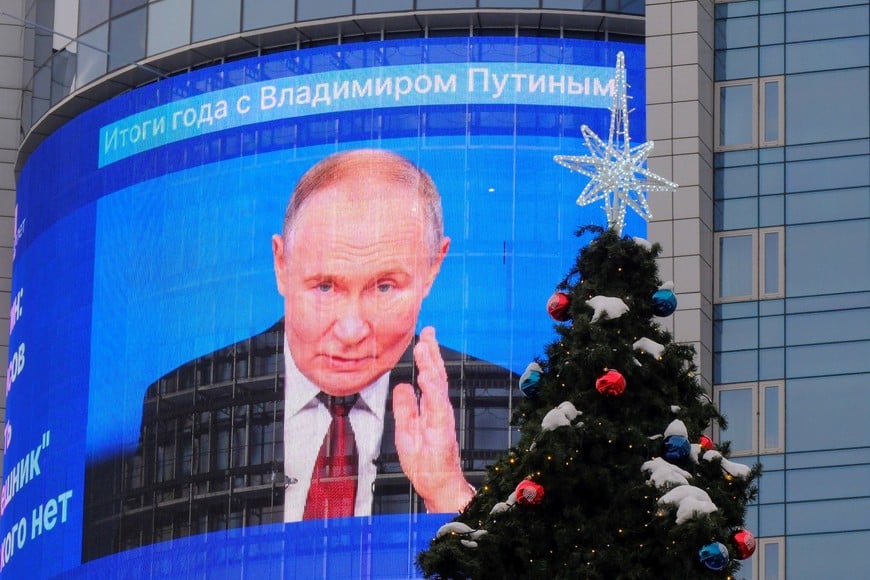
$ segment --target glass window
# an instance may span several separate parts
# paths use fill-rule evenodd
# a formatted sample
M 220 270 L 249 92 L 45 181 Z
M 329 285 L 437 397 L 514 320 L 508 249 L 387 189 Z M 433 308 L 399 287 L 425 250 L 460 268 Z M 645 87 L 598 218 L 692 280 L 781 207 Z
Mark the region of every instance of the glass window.
M 782 261 L 782 245 L 780 241 L 781 237 L 781 232 L 777 230 L 762 231 L 762 248 L 760 269 L 763 274 L 762 288 L 760 293 L 762 298 L 770 296 L 778 296 L 782 294 L 781 289 L 782 274 L 780 265 Z
M 112 17 L 123 14 L 141 5 L 145 4 L 146 0 L 111 0 L 111 8 L 110 13 Z
M 761 80 L 762 89 L 761 93 L 762 103 L 761 108 L 762 114 L 761 123 L 762 139 L 761 146 L 769 146 L 782 144 L 782 135 L 783 113 L 781 83 L 780 79 L 774 79 L 770 80 Z
M 78 0 L 68 0 L 65 2 L 55 2 L 54 6 L 53 29 L 55 33 L 53 36 L 53 50 L 60 50 L 67 46 L 71 41 L 70 39 L 77 36 L 77 17 L 79 9 Z
M 50 61 L 51 73 L 51 85 L 50 94 L 51 104 L 54 105 L 68 95 L 75 78 L 76 72 L 76 57 L 75 53 L 70 52 L 64 48 L 56 52 Z
M 863 498 L 857 498 L 846 500 L 840 499 L 790 503 L 788 513 L 788 532 L 793 535 L 816 534 L 839 532 L 845 530 L 866 530 L 866 522 L 870 520 L 870 502 Z M 840 575 L 834 574 L 817 576 L 809 575 L 808 578 L 861 578 L 850 574 Z M 862 549 L 868 548 L 865 543 Z
M 106 51 L 108 44 L 108 25 L 105 24 L 79 37 L 78 48 L 75 87 L 80 88 L 102 75 L 106 73 L 108 58 Z
M 718 145 L 720 149 L 747 146 L 752 146 L 755 141 L 754 127 L 756 123 L 754 102 L 755 98 L 755 83 L 742 83 L 740 84 L 728 84 L 719 87 L 717 100 L 718 108 L 716 119 L 718 126 Z
M 786 18 L 786 32 L 789 42 L 797 42 L 830 38 L 867 35 L 867 24 L 870 19 L 870 13 L 866 4 L 863 6 L 845 7 L 823 10 L 811 10 L 787 13 Z
M 715 193 L 716 199 L 723 199 L 747 197 L 754 197 L 758 195 L 759 172 L 759 166 L 754 164 L 747 166 L 725 167 L 716 171 L 716 176 Z
M 784 321 L 784 316 L 762 316 L 759 320 L 759 340 L 761 348 L 780 347 L 784 346 L 785 340 Z M 766 304 L 769 302 L 764 302 L 761 304 Z
M 853 139 L 866 139 L 868 132 L 868 119 L 870 115 L 870 101 L 867 96 L 870 85 L 870 77 L 867 73 L 867 67 L 862 68 L 790 75 L 786 93 L 786 113 L 790 119 L 786 138 L 789 145 L 825 141 Z
M 761 435 L 760 440 L 762 453 L 773 453 L 783 451 L 783 434 L 784 390 L 780 384 L 766 384 L 761 386 L 760 400 L 761 404 Z
M 294 18 L 295 2 L 291 1 L 275 2 L 274 0 L 245 0 L 243 7 L 242 24 L 243 30 L 249 30 L 279 25 L 284 23 L 293 22 Z
M 715 43 L 717 49 L 737 48 L 754 46 L 758 45 L 758 32 L 759 22 L 756 16 L 737 18 L 732 16 L 724 19 L 717 19 L 715 26 Z
M 717 351 L 725 351 L 754 349 L 758 348 L 758 318 L 742 318 L 740 319 L 735 319 L 716 321 L 714 324 L 714 338 L 715 344 L 714 349 Z
M 782 14 L 774 14 L 760 17 L 760 25 L 759 38 L 760 44 L 768 45 L 769 44 L 778 44 L 784 42 L 784 19 Z
M 866 249 L 870 247 L 870 218 L 851 221 L 793 226 L 788 227 L 787 261 L 789 265 L 787 282 L 790 295 L 799 296 L 865 291 L 870 290 L 870 260 L 866 259 Z M 858 249 L 865 249 L 862 254 Z M 864 172 L 867 167 L 865 159 Z
M 714 353 L 714 382 L 723 384 L 728 383 L 739 383 L 758 380 L 759 376 L 758 369 L 758 353 L 754 350 L 744 350 L 740 351 L 734 351 Z
M 866 153 L 864 156 L 817 159 L 792 162 L 786 165 L 786 181 L 789 193 L 807 191 L 820 191 L 858 187 L 864 188 L 865 198 L 868 176 L 866 171 L 867 165 Z M 824 147 L 815 148 L 819 154 L 824 155 Z M 862 140 L 865 147 L 868 141 Z M 819 219 L 812 221 L 823 221 Z
M 715 233 L 716 240 L 714 262 L 714 290 L 716 301 L 723 302 L 738 300 L 765 299 L 781 297 L 784 293 L 783 242 L 782 227 Z
M 81 32 L 87 31 L 97 25 L 106 21 L 109 16 L 109 0 L 79 0 L 79 17 L 78 30 Z
M 476 0 L 417 0 L 417 9 L 420 10 L 437 9 L 460 8 L 472 8 L 476 7 Z M 571 0 L 571 8 L 575 8 L 576 4 L 576 0 Z M 564 8 L 566 6 L 560 6 Z
M 241 0 L 193 0 L 193 41 L 206 40 L 238 32 L 240 28 L 241 8 Z
M 751 228 L 757 227 L 759 214 L 758 207 L 759 201 L 758 196 L 738 199 L 728 199 L 714 202 L 714 222 L 716 230 L 733 230 Z
M 784 413 L 785 405 L 784 386 L 781 381 L 716 386 L 714 390 L 719 410 L 726 419 L 728 427 L 715 433 L 717 439 L 721 441 L 730 441 L 732 454 L 736 456 L 760 453 L 782 453 L 784 449 Z
M 148 27 L 147 50 L 149 56 L 182 46 L 190 42 L 191 14 L 191 0 L 163 0 L 150 5 L 148 15 Z
M 718 252 L 719 256 L 717 281 L 719 286 L 716 295 L 721 299 L 730 299 L 751 298 L 754 294 L 753 289 L 755 285 L 754 274 L 754 237 L 750 234 L 738 234 L 719 237 Z
M 789 412 L 785 435 L 789 452 L 805 452 L 826 450 L 867 448 L 867 419 L 870 415 L 870 399 L 867 395 L 867 386 L 870 382 L 870 376 L 866 371 L 862 374 L 829 376 L 801 379 L 789 379 L 786 405 Z M 867 352 L 865 346 L 864 361 Z
M 716 146 L 717 151 L 733 149 L 776 146 L 783 143 L 784 108 L 783 103 L 783 77 L 766 77 L 759 79 L 754 79 L 717 83 L 715 124 Z
M 759 194 L 764 195 L 781 194 L 785 192 L 784 185 L 784 163 L 774 163 L 759 166 Z
M 320 0 L 297 0 L 297 15 L 299 21 L 348 15 L 353 13 L 353 0 L 334 0 L 327 2 Z
M 839 531 L 849 529 L 843 524 L 833 533 L 823 534 L 817 533 L 801 536 L 789 536 L 787 563 L 790 570 L 795 570 L 794 577 L 839 579 L 858 578 L 867 575 L 859 570 L 865 569 L 864 556 L 870 543 L 870 533 L 867 529 L 866 522 L 870 516 L 866 515 L 866 502 L 845 502 L 844 508 L 858 513 L 865 512 L 865 523 L 860 524 L 853 530 L 862 530 L 844 533 Z M 830 520 L 834 518 L 834 513 L 821 514 L 822 520 Z M 780 562 L 784 553 L 780 552 Z M 818 556 L 824 553 L 824 557 Z
M 785 195 L 776 195 L 774 196 L 766 196 L 759 199 L 759 214 L 758 225 L 762 227 L 771 226 L 781 226 L 784 222 L 784 213 Z
M 788 56 L 788 73 L 796 73 L 867 66 L 870 52 L 870 39 L 866 36 L 790 44 L 786 45 L 785 51 Z
M 379 0 L 376 2 L 356 2 L 356 13 L 390 12 L 395 11 L 410 11 L 414 9 L 413 0 Z M 532 7 L 537 8 L 538 4 L 537 0 L 532 0 L 532 6 L 528 0 L 521 3 L 523 4 L 516 7 Z M 481 1 L 481 7 L 484 7 L 484 3 Z M 500 7 L 506 7 L 503 3 Z
M 108 64 L 109 70 L 115 70 L 130 64 L 144 57 L 145 53 L 146 19 L 146 11 L 144 8 L 115 19 L 110 22 L 109 53 L 109 60 Z
M 754 443 L 757 437 L 754 419 L 756 415 L 754 389 L 753 385 L 737 385 L 739 386 L 718 387 L 718 407 L 720 412 L 726 419 L 728 425 L 726 429 L 719 430 L 715 438 L 720 441 L 730 441 L 732 455 L 744 455 L 754 453 L 756 448 Z
M 759 369 L 758 380 L 770 380 L 785 376 L 785 348 L 769 348 L 758 351 L 758 365 Z
M 820 312 L 816 312 L 789 314 L 786 319 L 786 336 L 789 346 L 854 341 L 867 339 L 867 332 L 870 327 L 870 308 L 856 309 L 828 310 Z
M 870 341 L 845 342 L 794 347 L 790 348 L 787 369 L 788 377 L 811 377 L 827 375 L 839 375 L 866 372 L 867 366 L 867 354 L 870 350 Z
M 784 538 L 780 537 L 775 538 L 760 538 L 757 540 L 756 555 L 756 564 L 754 567 L 754 577 L 760 580 L 785 580 L 784 552 Z
M 868 477 L 870 477 L 870 468 L 866 463 L 862 465 L 841 465 L 807 469 L 791 469 L 787 472 L 786 487 L 788 494 L 788 501 L 795 502 L 840 499 L 849 499 L 864 496 L 868 486 Z
M 759 47 L 751 47 L 749 48 L 734 48 L 726 50 L 717 50 L 715 53 L 715 59 L 714 68 L 716 81 L 727 81 L 737 79 L 747 79 L 759 76 Z
M 758 74 L 761 76 L 766 76 L 781 75 L 785 73 L 785 47 L 781 44 L 776 45 L 762 46 L 759 50 L 759 70 Z
M 779 465 L 774 468 L 772 461 L 761 461 L 762 467 L 763 478 L 759 478 L 758 483 L 759 489 L 758 504 L 764 504 L 783 503 L 785 500 L 785 473 L 782 469 L 781 460 Z M 783 459 L 783 454 L 764 456 L 764 459 L 773 458 Z

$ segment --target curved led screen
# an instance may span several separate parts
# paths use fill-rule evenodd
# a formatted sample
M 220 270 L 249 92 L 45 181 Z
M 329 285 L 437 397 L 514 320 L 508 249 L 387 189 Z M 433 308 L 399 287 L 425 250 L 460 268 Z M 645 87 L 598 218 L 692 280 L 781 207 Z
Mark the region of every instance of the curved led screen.
M 185 577 L 211 574 L 254 577 L 415 576 L 414 556 L 481 482 L 486 466 L 513 443 L 509 422 L 520 374 L 555 334 L 545 304 L 579 250 L 576 227 L 605 221 L 601 208 L 574 204 L 587 179 L 556 165 L 552 156 L 588 154 L 579 126 L 608 135 L 617 52 L 625 52 L 635 140 L 645 136 L 643 47 L 635 45 L 563 39 L 501 38 L 443 38 L 362 43 L 277 53 L 195 71 L 120 95 L 65 124 L 33 153 L 19 178 L 10 331 L 2 513 L 3 577 Z M 625 233 L 645 235 L 641 219 L 629 215 Z

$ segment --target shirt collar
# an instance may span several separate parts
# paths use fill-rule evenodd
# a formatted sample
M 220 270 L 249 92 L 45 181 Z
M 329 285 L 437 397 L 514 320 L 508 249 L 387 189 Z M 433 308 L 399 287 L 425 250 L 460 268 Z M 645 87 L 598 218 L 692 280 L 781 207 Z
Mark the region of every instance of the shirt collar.
M 293 416 L 306 408 L 318 405 L 317 395 L 321 392 L 319 388 L 299 371 L 293 360 L 285 335 L 284 342 L 285 382 L 285 405 L 284 412 L 286 417 Z M 361 390 L 355 409 L 366 409 L 382 421 L 385 413 L 386 400 L 389 388 L 389 371 Z

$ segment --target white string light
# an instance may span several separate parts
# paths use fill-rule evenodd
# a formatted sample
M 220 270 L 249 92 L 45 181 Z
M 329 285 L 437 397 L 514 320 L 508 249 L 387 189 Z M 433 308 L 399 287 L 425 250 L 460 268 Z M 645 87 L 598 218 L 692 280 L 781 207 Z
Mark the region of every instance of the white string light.
M 654 145 L 652 140 L 632 147 L 630 141 L 627 86 L 623 52 L 618 52 L 617 58 L 608 142 L 603 142 L 594 131 L 584 124 L 580 129 L 590 154 L 579 156 L 556 155 L 553 160 L 567 168 L 590 178 L 577 200 L 577 204 L 582 206 L 604 199 L 608 225 L 621 235 L 625 220 L 626 207 L 630 207 L 647 222 L 652 216 L 647 201 L 647 193 L 653 191 L 674 191 L 679 186 L 651 172 L 643 166 Z

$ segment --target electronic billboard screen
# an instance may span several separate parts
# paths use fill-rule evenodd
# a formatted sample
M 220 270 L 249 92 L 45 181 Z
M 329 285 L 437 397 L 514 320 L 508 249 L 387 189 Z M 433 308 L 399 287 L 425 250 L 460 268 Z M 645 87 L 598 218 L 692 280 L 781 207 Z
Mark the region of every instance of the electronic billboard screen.
M 414 556 L 481 483 L 485 467 L 512 444 L 510 418 L 519 375 L 555 335 L 545 302 L 571 266 L 582 241 L 573 234 L 580 225 L 605 222 L 601 208 L 574 204 L 587 179 L 556 165 L 553 155 L 586 155 L 580 125 L 608 134 L 617 52 L 625 52 L 635 140 L 645 136 L 643 45 L 564 39 L 483 37 L 385 41 L 296 50 L 231 62 L 162 80 L 105 102 L 61 127 L 31 155 L 18 182 L 11 308 L 0 557 L 4 577 L 173 577 L 211 574 L 254 577 L 415 576 Z M 626 233 L 643 236 L 646 228 L 638 216 L 627 216 Z

